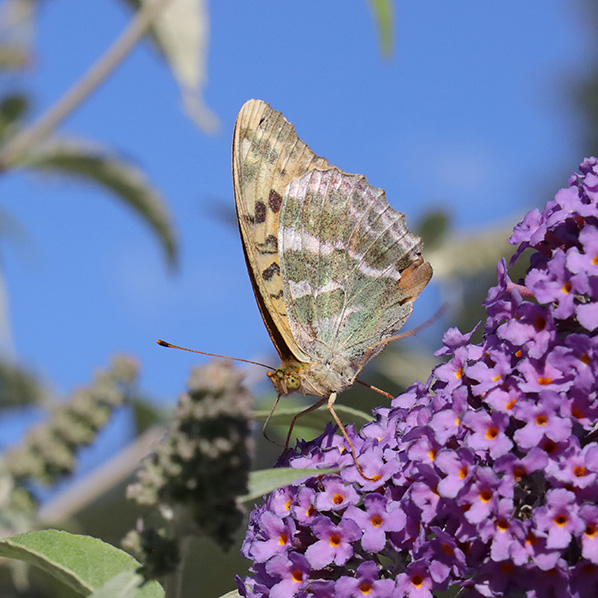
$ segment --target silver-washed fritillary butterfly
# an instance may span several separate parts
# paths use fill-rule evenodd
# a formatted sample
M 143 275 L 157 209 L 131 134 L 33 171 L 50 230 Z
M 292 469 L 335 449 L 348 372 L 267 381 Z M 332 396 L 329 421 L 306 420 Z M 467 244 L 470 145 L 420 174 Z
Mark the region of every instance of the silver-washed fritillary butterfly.
M 430 280 L 433 268 L 421 258 L 422 240 L 406 229 L 403 215 L 390 207 L 382 190 L 370 186 L 364 176 L 346 173 L 316 155 L 298 137 L 293 126 L 282 115 L 260 100 L 249 100 L 241 109 L 235 125 L 232 161 L 236 207 L 246 261 L 256 299 L 269 334 L 283 363 L 269 375 L 280 397 L 295 392 L 322 398 L 311 410 L 327 402 L 332 415 L 345 433 L 333 407 L 337 394 L 353 385 L 365 364 L 381 351 L 403 325 L 412 311 L 414 301 Z

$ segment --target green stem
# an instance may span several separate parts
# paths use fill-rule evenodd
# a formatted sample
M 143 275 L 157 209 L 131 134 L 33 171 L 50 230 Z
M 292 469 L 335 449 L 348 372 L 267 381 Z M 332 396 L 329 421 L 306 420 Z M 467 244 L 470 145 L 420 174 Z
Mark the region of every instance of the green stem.
M 179 540 L 180 561 L 175 571 L 167 576 L 163 583 L 165 591 L 165 598 L 179 598 L 182 594 L 182 582 L 185 563 L 188 555 L 191 538 L 188 535 Z

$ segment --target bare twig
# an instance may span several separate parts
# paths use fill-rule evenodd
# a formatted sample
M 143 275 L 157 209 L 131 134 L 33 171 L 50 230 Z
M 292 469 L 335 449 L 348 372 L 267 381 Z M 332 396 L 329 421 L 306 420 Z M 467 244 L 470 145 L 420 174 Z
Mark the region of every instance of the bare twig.
M 145 33 L 158 14 L 168 5 L 171 0 L 161 0 L 152 2 L 144 2 L 127 28 L 105 53 L 61 99 L 35 122 L 9 141 L 0 152 L 0 172 L 14 165 L 24 154 L 54 131 L 57 126 L 95 90 L 114 69 L 118 66 Z

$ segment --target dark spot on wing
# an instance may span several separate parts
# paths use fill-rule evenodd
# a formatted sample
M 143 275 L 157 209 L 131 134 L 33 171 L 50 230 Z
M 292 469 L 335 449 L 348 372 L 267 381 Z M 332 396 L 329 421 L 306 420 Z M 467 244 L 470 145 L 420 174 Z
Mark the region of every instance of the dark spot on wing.
M 262 272 L 263 279 L 266 281 L 270 281 L 273 277 L 275 275 L 279 275 L 280 273 L 280 268 L 278 263 L 274 262 L 271 265 Z
M 255 222 L 259 224 L 264 223 L 266 219 L 266 210 L 267 212 L 266 206 L 262 201 L 258 200 L 255 204 Z
M 278 213 L 280 210 L 282 202 L 282 198 L 280 194 L 273 189 L 270 191 L 268 203 L 270 208 L 274 213 Z
M 263 255 L 266 254 L 274 254 L 278 253 L 278 242 L 277 238 L 273 235 L 268 235 L 263 243 L 257 243 L 256 246 L 259 253 Z
M 278 293 L 272 294 L 274 293 L 270 293 L 270 297 L 275 300 L 281 299 L 283 296 L 283 290 L 281 289 Z

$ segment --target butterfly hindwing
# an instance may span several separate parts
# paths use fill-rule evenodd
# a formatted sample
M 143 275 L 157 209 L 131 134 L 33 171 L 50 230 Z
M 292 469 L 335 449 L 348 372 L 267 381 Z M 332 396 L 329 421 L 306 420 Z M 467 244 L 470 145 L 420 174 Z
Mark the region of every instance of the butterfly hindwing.
M 281 217 L 280 261 L 284 292 L 287 302 L 289 324 L 296 342 L 303 351 L 316 359 L 346 358 L 359 369 L 370 346 L 398 332 L 411 312 L 414 300 L 431 278 L 431 267 L 421 259 L 421 239 L 408 231 L 404 223 L 404 215 L 392 209 L 385 199 L 383 191 L 370 186 L 362 175 L 352 175 L 333 168 L 325 171 L 314 170 L 290 182 L 285 195 Z M 383 349 L 383 344 L 367 355 L 368 360 Z

